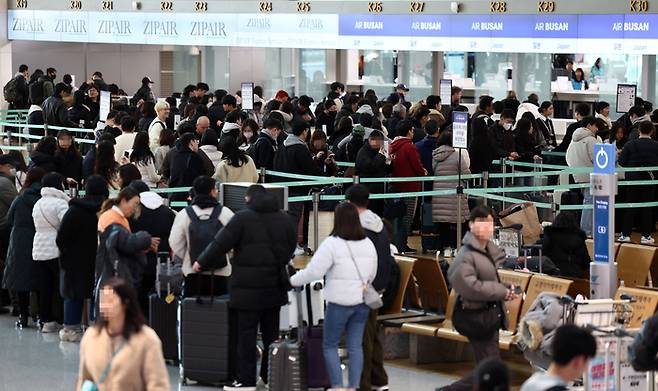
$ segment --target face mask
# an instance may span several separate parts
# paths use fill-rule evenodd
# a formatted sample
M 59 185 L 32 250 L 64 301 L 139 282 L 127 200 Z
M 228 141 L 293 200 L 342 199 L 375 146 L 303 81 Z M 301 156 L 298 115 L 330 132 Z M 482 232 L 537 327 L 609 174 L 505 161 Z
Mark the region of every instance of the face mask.
M 507 131 L 508 131 L 512 128 L 512 124 L 508 123 L 504 123 L 506 124 L 503 124 L 503 128 Z
M 253 135 L 253 132 L 244 132 L 243 134 L 246 139 L 251 139 Z
M 11 168 L 10 171 L 11 176 L 16 176 L 16 168 Z

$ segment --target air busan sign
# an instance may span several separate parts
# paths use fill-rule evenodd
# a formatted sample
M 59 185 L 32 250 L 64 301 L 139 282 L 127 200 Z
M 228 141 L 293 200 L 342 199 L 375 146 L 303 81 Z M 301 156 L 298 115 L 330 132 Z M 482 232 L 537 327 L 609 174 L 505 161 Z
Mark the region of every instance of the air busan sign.
M 360 14 L 247 14 L 116 12 L 53 11 L 21 10 L 8 10 L 8 39 L 20 40 L 107 43 L 265 47 L 318 48 L 335 49 L 379 49 L 463 51 L 490 52 L 653 54 L 658 52 L 658 14 L 605 14 L 583 15 L 558 14 L 502 15 Z

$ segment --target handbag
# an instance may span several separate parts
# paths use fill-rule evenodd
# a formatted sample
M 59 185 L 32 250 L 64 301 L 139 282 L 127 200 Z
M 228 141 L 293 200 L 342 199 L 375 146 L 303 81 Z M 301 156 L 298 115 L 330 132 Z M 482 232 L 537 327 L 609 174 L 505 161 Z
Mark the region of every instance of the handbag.
M 363 300 L 365 304 L 369 307 L 374 310 L 381 308 L 383 306 L 383 302 L 380 295 L 374 288 L 371 282 L 367 281 L 363 279 L 357 264 L 352 254 L 352 252 L 348 242 L 346 241 L 347 248 L 350 254 L 350 257 L 355 267 L 360 280 L 363 282 Z
M 112 362 L 115 357 L 122 349 L 125 345 L 124 341 L 118 348 L 118 349 L 114 351 L 110 360 L 104 369 L 99 379 L 98 384 L 103 384 L 107 377 L 112 366 Z M 99 389 L 98 385 L 91 380 L 85 380 L 82 385 L 81 391 L 98 391 Z
M 456 330 L 462 335 L 472 340 L 482 340 L 491 338 L 502 325 L 502 310 L 499 302 L 489 303 L 486 308 L 474 309 L 468 309 L 464 307 L 461 295 L 458 294 L 453 312 L 452 323 Z M 495 267 L 495 263 L 488 253 L 484 253 L 487 257 Z M 473 251 L 478 251 L 468 245 L 466 247 Z M 497 280 L 500 284 L 500 279 L 496 271 Z

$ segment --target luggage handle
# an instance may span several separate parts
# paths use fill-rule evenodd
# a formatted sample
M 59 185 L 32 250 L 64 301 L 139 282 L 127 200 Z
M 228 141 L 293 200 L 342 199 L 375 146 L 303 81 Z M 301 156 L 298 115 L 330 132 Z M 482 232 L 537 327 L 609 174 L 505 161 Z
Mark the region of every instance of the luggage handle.
M 159 299 L 161 296 L 161 285 L 159 269 L 160 269 L 163 262 L 159 262 L 164 256 L 165 262 L 167 265 L 167 271 L 168 275 L 171 275 L 171 263 L 168 258 L 170 254 L 167 252 L 157 252 L 156 255 L 156 293 Z M 167 284 L 167 295 L 171 295 L 171 284 L 169 281 Z
M 303 287 L 294 288 L 295 293 L 297 302 L 297 312 L 298 328 L 297 339 L 300 344 L 303 343 L 304 331 L 303 313 L 302 304 L 302 293 Z
M 201 283 L 202 273 L 197 273 L 197 294 L 196 303 L 199 304 L 203 304 L 203 301 L 201 297 Z M 214 302 L 214 285 L 215 269 L 211 269 L 210 284 L 210 304 L 212 305 Z

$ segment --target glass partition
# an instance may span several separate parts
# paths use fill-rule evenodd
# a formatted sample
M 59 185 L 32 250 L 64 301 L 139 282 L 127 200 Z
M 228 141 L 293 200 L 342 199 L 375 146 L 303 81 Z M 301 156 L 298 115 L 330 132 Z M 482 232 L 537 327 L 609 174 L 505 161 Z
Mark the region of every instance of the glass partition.
M 299 60 L 298 83 L 299 88 L 298 95 L 307 95 L 312 97 L 319 102 L 323 97 L 327 95 L 328 89 L 326 76 L 327 74 L 327 50 L 321 49 L 299 49 Z
M 263 81 L 264 95 L 268 97 L 274 96 L 277 91 L 282 89 L 297 94 L 294 90 L 294 76 L 292 49 L 282 48 L 266 48 L 265 51 L 265 73 Z
M 392 93 L 395 85 L 397 52 L 392 51 L 364 50 L 359 52 L 360 62 L 360 74 L 363 85 L 364 92 L 369 89 L 373 89 L 379 98 L 383 99 Z
M 399 59 L 399 82 L 406 84 L 410 90 L 407 95 L 407 99 L 412 102 L 424 99 L 432 93 L 432 52 L 407 51 L 398 53 Z
M 507 82 L 508 69 L 512 69 L 512 54 L 508 53 L 496 53 L 489 52 L 485 53 L 475 53 L 473 78 L 474 86 L 474 96 L 476 103 L 480 95 L 488 95 L 492 96 L 497 100 L 505 98 L 508 89 Z

